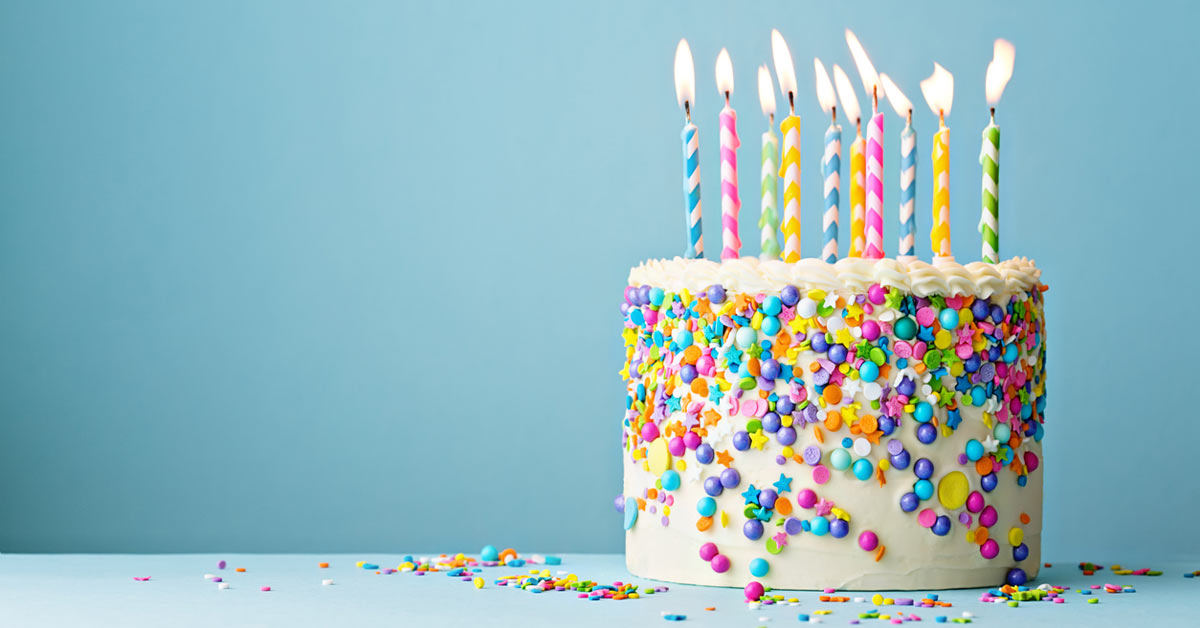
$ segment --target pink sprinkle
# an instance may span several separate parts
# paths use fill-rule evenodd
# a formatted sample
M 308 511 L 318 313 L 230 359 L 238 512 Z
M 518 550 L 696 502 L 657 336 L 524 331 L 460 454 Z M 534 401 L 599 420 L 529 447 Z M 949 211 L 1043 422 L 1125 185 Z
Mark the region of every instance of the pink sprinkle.
M 837 589 L 831 588 L 826 588 L 825 590 L 824 588 L 824 593 L 829 594 L 835 593 Z
M 1064 598 L 1059 597 L 1054 599 L 1054 603 L 1059 604 L 1061 604 L 1065 602 Z
M 148 581 L 152 578 L 150 577 L 134 577 L 132 578 L 136 581 L 140 581 L 141 582 Z
M 260 591 L 267 592 L 271 591 L 271 587 L 269 586 L 264 586 L 260 588 Z

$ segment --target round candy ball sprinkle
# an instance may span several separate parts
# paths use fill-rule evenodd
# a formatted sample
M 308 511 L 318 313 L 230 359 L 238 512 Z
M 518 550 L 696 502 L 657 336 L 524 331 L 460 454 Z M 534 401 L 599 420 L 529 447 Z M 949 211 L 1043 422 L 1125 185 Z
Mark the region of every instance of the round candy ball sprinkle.
M 759 558 L 754 558 L 749 565 L 749 570 L 752 576 L 757 577 L 764 577 L 769 571 L 769 564 L 765 559 Z
M 748 601 L 757 601 L 762 598 L 764 592 L 764 588 L 762 584 L 756 581 L 752 581 L 743 587 L 745 596 Z
M 718 548 L 714 543 L 706 542 L 700 546 L 699 555 L 701 559 L 711 563 L 719 553 Z
M 858 536 L 858 544 L 861 549 L 868 552 L 873 551 L 878 547 L 879 541 L 878 536 L 873 531 L 865 530 Z
M 724 573 L 728 571 L 731 565 L 728 556 L 717 554 L 710 560 L 710 565 L 714 572 L 719 573 Z

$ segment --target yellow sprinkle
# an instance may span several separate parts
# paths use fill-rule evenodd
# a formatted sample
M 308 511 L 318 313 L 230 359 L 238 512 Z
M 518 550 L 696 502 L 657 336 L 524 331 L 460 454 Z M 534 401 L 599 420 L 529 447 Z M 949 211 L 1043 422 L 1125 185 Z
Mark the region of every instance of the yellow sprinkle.
M 722 528 L 728 527 L 728 523 L 729 519 L 728 515 L 724 510 L 721 513 L 720 521 Z
M 662 513 L 665 517 L 670 515 L 670 506 L 666 505 L 665 504 L 662 508 Z
M 882 605 L 884 597 L 880 594 L 876 594 L 871 597 L 872 604 L 877 605 Z
M 485 585 L 485 580 L 481 577 L 475 577 L 473 580 L 474 587 L 478 589 L 482 589 Z

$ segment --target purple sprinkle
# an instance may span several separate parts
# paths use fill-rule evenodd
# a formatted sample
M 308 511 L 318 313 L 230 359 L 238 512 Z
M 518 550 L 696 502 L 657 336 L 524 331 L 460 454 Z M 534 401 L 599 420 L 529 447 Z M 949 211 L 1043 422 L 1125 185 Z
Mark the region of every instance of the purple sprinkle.
M 965 453 L 960 453 L 958 457 L 958 461 L 960 465 L 965 465 L 968 463 L 969 459 Z
M 661 525 L 665 527 L 669 525 L 669 519 L 667 516 L 663 516 L 662 518 L 661 516 Z
M 904 449 L 902 442 L 898 439 L 890 439 L 887 444 L 887 450 L 890 454 L 897 455 L 901 453 Z
M 777 455 L 775 459 L 776 463 L 779 465 L 783 465 L 785 464 L 787 460 L 784 456 L 780 455 Z
M 910 598 L 897 598 L 894 600 L 894 604 L 900 606 L 913 606 L 914 600 Z

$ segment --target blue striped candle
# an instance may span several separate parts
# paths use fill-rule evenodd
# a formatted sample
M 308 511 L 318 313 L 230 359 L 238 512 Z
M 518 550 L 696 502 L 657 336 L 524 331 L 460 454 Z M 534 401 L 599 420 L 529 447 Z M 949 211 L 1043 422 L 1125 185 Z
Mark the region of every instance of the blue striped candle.
M 825 147 L 822 159 L 822 169 L 824 180 L 824 192 L 825 210 L 823 216 L 823 240 L 822 259 L 829 263 L 837 262 L 838 252 L 839 206 L 841 135 L 841 127 L 832 121 L 825 134 Z
M 915 256 L 915 199 L 916 137 L 911 124 L 911 110 L 907 122 L 901 136 L 900 192 L 899 224 L 899 256 Z
M 683 129 L 681 136 L 682 140 L 684 165 L 685 223 L 687 230 L 687 243 L 684 257 L 689 259 L 703 258 L 703 240 L 701 226 L 701 204 L 698 135 L 698 128 L 689 121 Z

